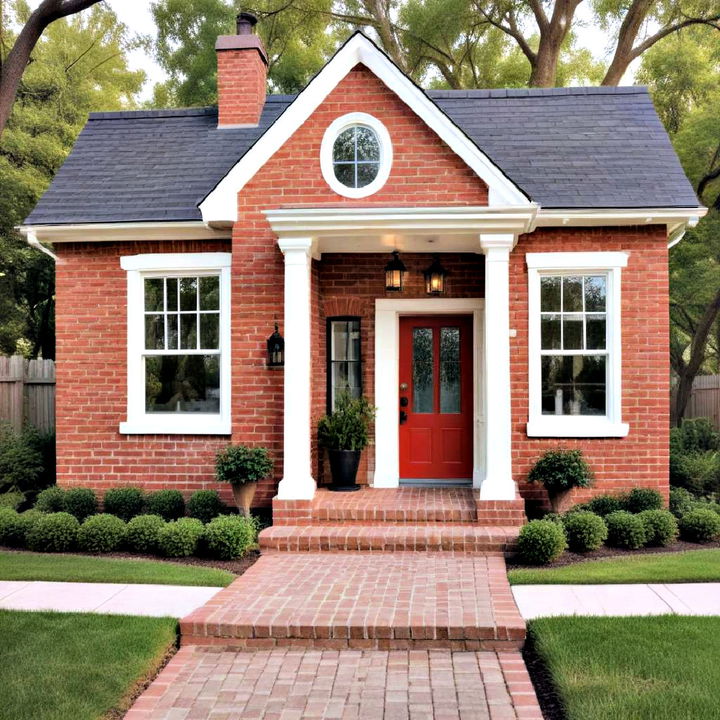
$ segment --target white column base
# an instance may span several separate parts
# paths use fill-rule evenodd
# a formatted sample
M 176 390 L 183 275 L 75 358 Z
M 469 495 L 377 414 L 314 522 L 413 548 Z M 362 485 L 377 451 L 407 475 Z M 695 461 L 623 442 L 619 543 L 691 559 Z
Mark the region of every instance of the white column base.
M 304 478 L 294 475 L 283 478 L 280 482 L 278 487 L 277 498 L 281 500 L 312 500 L 316 491 L 316 482 L 312 476 L 308 476 Z

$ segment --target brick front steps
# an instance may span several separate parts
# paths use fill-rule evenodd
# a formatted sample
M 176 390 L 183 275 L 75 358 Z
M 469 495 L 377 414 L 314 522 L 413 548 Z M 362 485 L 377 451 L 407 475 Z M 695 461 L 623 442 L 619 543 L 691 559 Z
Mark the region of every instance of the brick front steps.
M 182 644 L 212 645 L 223 648 L 262 649 L 285 646 L 327 649 L 374 649 L 387 650 L 440 648 L 461 651 L 520 649 L 525 637 L 525 626 L 512 597 L 502 558 L 444 553 L 399 552 L 379 554 L 359 553 L 279 553 L 262 556 L 245 574 L 180 623 Z

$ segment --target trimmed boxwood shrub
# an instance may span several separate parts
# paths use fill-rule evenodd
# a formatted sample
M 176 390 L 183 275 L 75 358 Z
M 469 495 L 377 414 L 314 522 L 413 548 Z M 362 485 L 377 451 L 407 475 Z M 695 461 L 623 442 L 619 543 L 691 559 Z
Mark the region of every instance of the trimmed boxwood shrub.
M 78 545 L 83 551 L 94 553 L 102 553 L 111 552 L 119 547 L 125 536 L 126 525 L 124 521 L 112 514 L 99 514 L 90 517 L 83 522 L 78 533 Z
M 643 546 L 646 542 L 647 536 L 644 521 L 638 516 L 626 511 L 618 511 L 608 515 L 605 519 L 608 530 L 608 544 L 615 547 L 630 549 L 637 549 Z
M 568 546 L 571 551 L 580 553 L 595 550 L 601 546 L 607 538 L 608 534 L 607 526 L 601 517 L 589 511 L 580 511 L 564 515 L 563 522 Z
M 229 560 L 237 558 L 245 554 L 250 546 L 256 542 L 257 526 L 254 519 L 235 515 L 225 515 L 214 519 L 205 526 L 202 541 L 202 546 L 205 553 L 212 557 L 224 560 Z
M 538 482 L 544 486 L 548 494 L 553 510 L 557 511 L 558 499 L 573 488 L 583 488 L 591 485 L 593 478 L 593 474 L 579 449 L 559 449 L 548 450 L 538 459 L 529 472 L 528 477 L 529 482 Z
M 73 549 L 77 542 L 80 525 L 75 517 L 66 512 L 58 512 L 40 516 L 27 533 L 27 543 L 30 549 L 39 552 L 63 552 Z
M 95 492 L 88 488 L 75 487 L 65 491 L 65 510 L 82 522 L 88 517 L 97 513 L 98 503 Z
M 8 538 L 11 537 L 18 522 L 19 514 L 12 508 L 0 508 L 0 544 L 4 545 L 13 544 L 8 542 Z
M 550 520 L 533 520 L 521 528 L 518 540 L 518 548 L 522 561 L 528 564 L 546 564 L 551 562 L 561 555 L 567 545 L 564 529 L 561 524 Z
M 639 516 L 642 520 L 645 526 L 646 534 L 646 544 L 653 546 L 667 546 L 673 543 L 677 539 L 678 533 L 678 524 L 676 519 L 670 511 L 662 509 L 651 509 L 639 513 Z
M 634 488 L 623 498 L 623 509 L 635 514 L 648 510 L 654 510 L 663 508 L 663 497 L 658 491 L 650 488 Z
M 34 525 L 44 514 L 35 510 L 30 510 L 20 513 L 10 509 L 3 509 L 0 513 L 0 543 L 13 547 L 27 547 L 27 534 Z
M 158 540 L 159 548 L 164 555 L 170 557 L 186 557 L 196 553 L 199 541 L 203 534 L 204 527 L 201 521 L 193 518 L 184 518 L 168 523 L 160 530 Z
M 126 522 L 143 512 L 145 498 L 142 490 L 135 487 L 119 487 L 108 490 L 104 497 L 104 508 L 106 512 L 117 516 Z
M 670 490 L 669 501 L 669 509 L 676 518 L 680 518 L 687 512 L 693 509 L 696 501 L 694 496 L 687 489 L 673 486 Z
M 125 539 L 125 543 L 129 550 L 139 553 L 148 554 L 158 553 L 159 549 L 159 534 L 166 524 L 164 519 L 157 515 L 140 515 L 129 521 L 126 527 Z
M 38 511 L 46 513 L 55 513 L 65 511 L 66 506 L 65 501 L 65 492 L 61 487 L 53 486 L 42 490 L 38 495 L 34 507 Z
M 146 498 L 146 511 L 150 514 L 159 515 L 167 521 L 179 519 L 185 515 L 185 502 L 182 493 L 177 490 L 167 489 L 149 493 Z
M 614 512 L 622 510 L 622 502 L 620 497 L 609 495 L 598 495 L 585 503 L 585 508 L 589 511 L 601 517 L 605 517 Z
M 693 542 L 702 543 L 707 543 L 716 540 L 720 535 L 720 516 L 711 510 L 703 508 L 688 511 L 679 521 L 681 535 L 683 539 Z
M 19 491 L 13 491 L 0 494 L 0 509 L 5 508 L 16 510 L 20 507 L 25 500 L 25 494 Z
M 216 490 L 199 490 L 192 494 L 187 504 L 187 509 L 189 516 L 201 520 L 204 524 L 209 522 L 223 513 L 225 507 Z

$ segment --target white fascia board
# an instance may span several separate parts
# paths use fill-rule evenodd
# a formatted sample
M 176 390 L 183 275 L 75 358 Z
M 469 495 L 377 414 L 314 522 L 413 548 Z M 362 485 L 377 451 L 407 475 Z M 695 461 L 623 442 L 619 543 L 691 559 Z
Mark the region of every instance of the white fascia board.
M 583 226 L 616 226 L 666 224 L 670 234 L 686 227 L 694 227 L 707 213 L 707 207 L 698 206 L 691 208 L 610 208 L 595 209 L 591 208 L 569 209 L 552 209 L 542 208 L 537 212 L 536 227 Z
M 357 33 L 349 39 L 271 126 L 244 155 L 199 205 L 204 222 L 210 225 L 218 223 L 234 223 L 237 219 L 237 194 L 272 156 L 312 114 L 331 92 L 357 64 L 363 64 L 406 104 L 488 185 L 490 205 L 528 205 L 530 200 L 452 121 L 432 100 L 401 71 L 392 62 L 376 45 L 361 33 Z

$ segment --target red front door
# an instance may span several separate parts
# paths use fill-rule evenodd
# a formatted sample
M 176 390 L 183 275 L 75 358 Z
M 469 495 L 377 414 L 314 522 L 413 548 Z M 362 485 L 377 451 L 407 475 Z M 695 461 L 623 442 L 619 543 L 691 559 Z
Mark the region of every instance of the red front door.
M 400 317 L 400 382 L 399 405 L 400 479 L 468 479 L 472 477 L 473 453 L 473 387 L 472 316 L 424 316 Z

